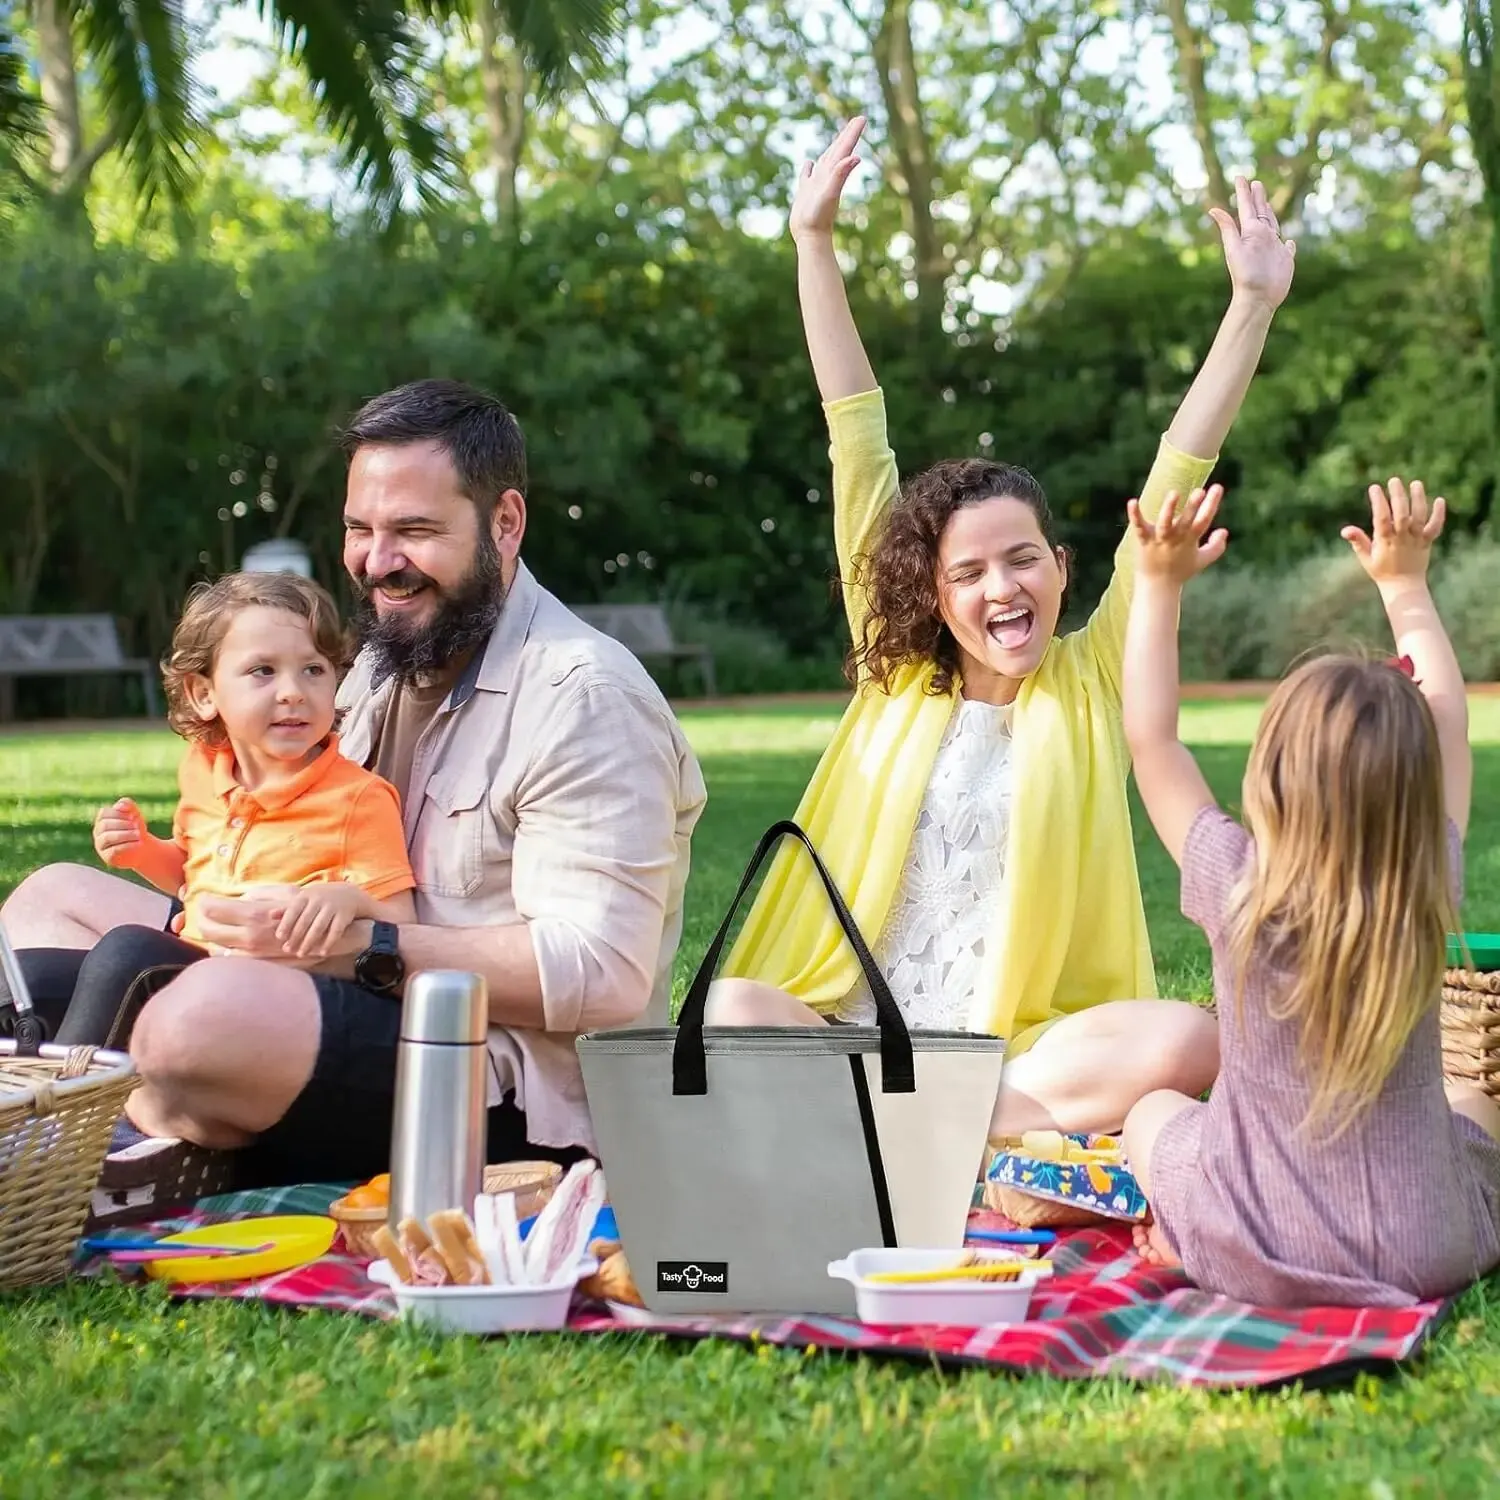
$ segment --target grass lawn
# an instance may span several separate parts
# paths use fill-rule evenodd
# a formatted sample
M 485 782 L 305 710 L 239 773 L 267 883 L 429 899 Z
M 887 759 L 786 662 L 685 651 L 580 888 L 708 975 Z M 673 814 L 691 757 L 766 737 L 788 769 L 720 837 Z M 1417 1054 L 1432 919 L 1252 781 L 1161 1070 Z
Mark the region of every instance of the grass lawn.
M 178 1305 L 155 1291 L 81 1284 L 0 1303 L 0 1363 L 9 1395 L 0 1405 L 0 1495 L 366 1496 L 543 1494 L 724 1496 L 833 1494 L 1246 1495 L 1450 1496 L 1493 1493 L 1500 1464 L 1500 1298 L 1487 1286 L 1470 1293 L 1415 1373 L 1328 1393 L 1214 1394 L 1106 1383 L 1055 1383 L 715 1345 L 675 1347 L 656 1339 L 529 1336 L 508 1343 L 448 1341 L 345 1317 L 287 1314 L 243 1304 Z M 781 711 L 685 714 L 712 793 L 699 835 L 679 986 L 699 956 L 762 828 L 791 809 L 835 720 L 829 712 Z M 161 823 L 173 803 L 176 742 L 163 733 L 0 738 L 0 893 L 41 861 L 88 858 L 91 809 L 128 791 Z M 1468 862 L 1468 928 L 1500 931 L 1500 698 L 1474 702 L 1478 786 Z M 1175 870 L 1137 819 L 1142 875 L 1164 993 L 1200 996 L 1207 988 L 1206 947 L 1176 912 Z M 1254 703 L 1190 705 L 1184 725 L 1221 797 L 1233 801 L 1258 710 Z

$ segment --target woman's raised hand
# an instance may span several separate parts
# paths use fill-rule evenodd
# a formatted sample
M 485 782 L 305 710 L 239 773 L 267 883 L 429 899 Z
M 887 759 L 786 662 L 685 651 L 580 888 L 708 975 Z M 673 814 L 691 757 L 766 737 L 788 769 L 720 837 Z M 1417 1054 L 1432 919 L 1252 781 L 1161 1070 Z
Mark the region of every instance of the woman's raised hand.
M 799 177 L 789 216 L 789 230 L 794 240 L 830 237 L 836 220 L 842 189 L 860 159 L 854 153 L 866 123 L 865 117 L 857 116 L 845 124 L 825 151 L 814 161 L 804 164 Z
M 1221 234 L 1226 262 L 1236 296 L 1251 297 L 1275 309 L 1285 300 L 1292 282 L 1295 262 L 1295 242 L 1281 239 L 1279 225 L 1262 183 L 1236 177 L 1236 202 L 1238 218 L 1217 205 L 1209 210 Z

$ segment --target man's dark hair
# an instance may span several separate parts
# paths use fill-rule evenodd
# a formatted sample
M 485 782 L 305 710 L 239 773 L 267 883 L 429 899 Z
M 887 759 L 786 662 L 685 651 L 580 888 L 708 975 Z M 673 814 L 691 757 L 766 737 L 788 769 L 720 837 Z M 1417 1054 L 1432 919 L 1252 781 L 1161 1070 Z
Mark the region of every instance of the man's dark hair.
M 517 419 L 496 397 L 460 381 L 429 379 L 409 383 L 371 399 L 357 412 L 341 435 L 341 445 L 348 460 L 364 445 L 437 441 L 451 460 L 463 491 L 480 509 L 481 520 L 487 520 L 501 493 L 508 489 L 526 493 L 527 473 L 525 440 Z

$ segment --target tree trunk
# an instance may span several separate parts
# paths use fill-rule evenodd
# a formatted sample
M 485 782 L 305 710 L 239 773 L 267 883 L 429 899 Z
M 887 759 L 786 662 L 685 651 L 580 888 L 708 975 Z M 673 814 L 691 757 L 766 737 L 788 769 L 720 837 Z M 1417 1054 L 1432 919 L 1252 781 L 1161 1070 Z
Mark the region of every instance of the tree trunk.
M 1214 133 L 1210 97 L 1207 85 L 1202 35 L 1193 25 L 1188 15 L 1186 0 L 1166 0 L 1166 10 L 1171 26 L 1176 54 L 1180 85 L 1188 105 L 1194 137 L 1199 148 L 1207 178 L 1206 196 L 1210 205 L 1233 206 L 1233 193 L 1220 158 Z
M 1490 502 L 1500 487 L 1500 72 L 1497 68 L 1493 0 L 1465 0 L 1463 50 L 1465 95 L 1473 153 L 1481 172 L 1485 210 L 1490 223 L 1490 280 L 1486 320 L 1490 359 L 1492 473 Z
M 494 174 L 493 206 L 498 229 L 514 234 L 519 228 L 517 177 L 527 128 L 527 77 L 524 61 L 506 33 L 495 0 L 479 0 L 476 9 L 480 48 L 480 65 L 485 114 L 489 136 L 489 161 Z
M 32 0 L 37 36 L 41 95 L 46 106 L 46 126 L 50 144 L 49 163 L 54 180 L 61 182 L 71 177 L 84 156 L 84 144 L 70 15 L 62 0 Z
M 1491 479 L 1490 496 L 1481 500 L 1480 519 L 1491 513 L 1500 494 L 1500 184 L 1495 191 L 1487 191 L 1491 238 L 1489 262 L 1490 275 L 1487 324 L 1490 361 L 1491 435 Z
M 936 173 L 920 94 L 918 73 L 910 21 L 910 0 L 887 0 L 873 48 L 897 168 L 895 184 L 901 194 L 906 225 L 913 243 L 918 306 L 924 329 L 939 328 L 946 301 L 946 283 L 950 268 L 941 232 L 932 212 Z

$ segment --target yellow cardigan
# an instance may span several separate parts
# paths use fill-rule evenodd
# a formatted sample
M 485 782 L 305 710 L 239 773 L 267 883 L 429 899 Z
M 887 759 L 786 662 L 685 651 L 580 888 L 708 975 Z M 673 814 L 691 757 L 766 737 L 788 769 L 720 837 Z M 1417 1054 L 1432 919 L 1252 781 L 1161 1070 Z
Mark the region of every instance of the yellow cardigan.
M 1124 634 L 1132 590 L 1136 547 L 1128 533 L 1116 553 L 1114 577 L 1085 627 L 1052 641 L 1038 669 L 1021 684 L 1013 715 L 1014 794 L 998 930 L 975 994 L 969 1029 L 1010 1039 L 1032 1026 L 1109 1000 L 1152 996 L 1156 989 L 1125 790 L 1130 763 L 1121 720 L 1121 676 Z M 817 847 L 873 947 L 897 893 L 911 837 L 956 695 L 929 695 L 931 663 L 901 668 L 886 692 L 865 683 L 856 691 L 801 800 L 795 817 Z M 858 967 L 805 856 L 788 846 L 778 852 L 723 972 L 775 984 L 820 1012 L 832 1011 L 856 983 Z M 854 559 L 868 550 L 886 507 L 898 492 L 898 471 L 888 440 L 883 394 L 877 390 L 828 403 L 837 553 L 850 627 L 858 639 L 867 609 L 863 590 L 848 584 Z M 1163 439 L 1140 501 L 1152 517 L 1169 489 L 1185 493 L 1205 481 L 1215 462 L 1183 455 Z

